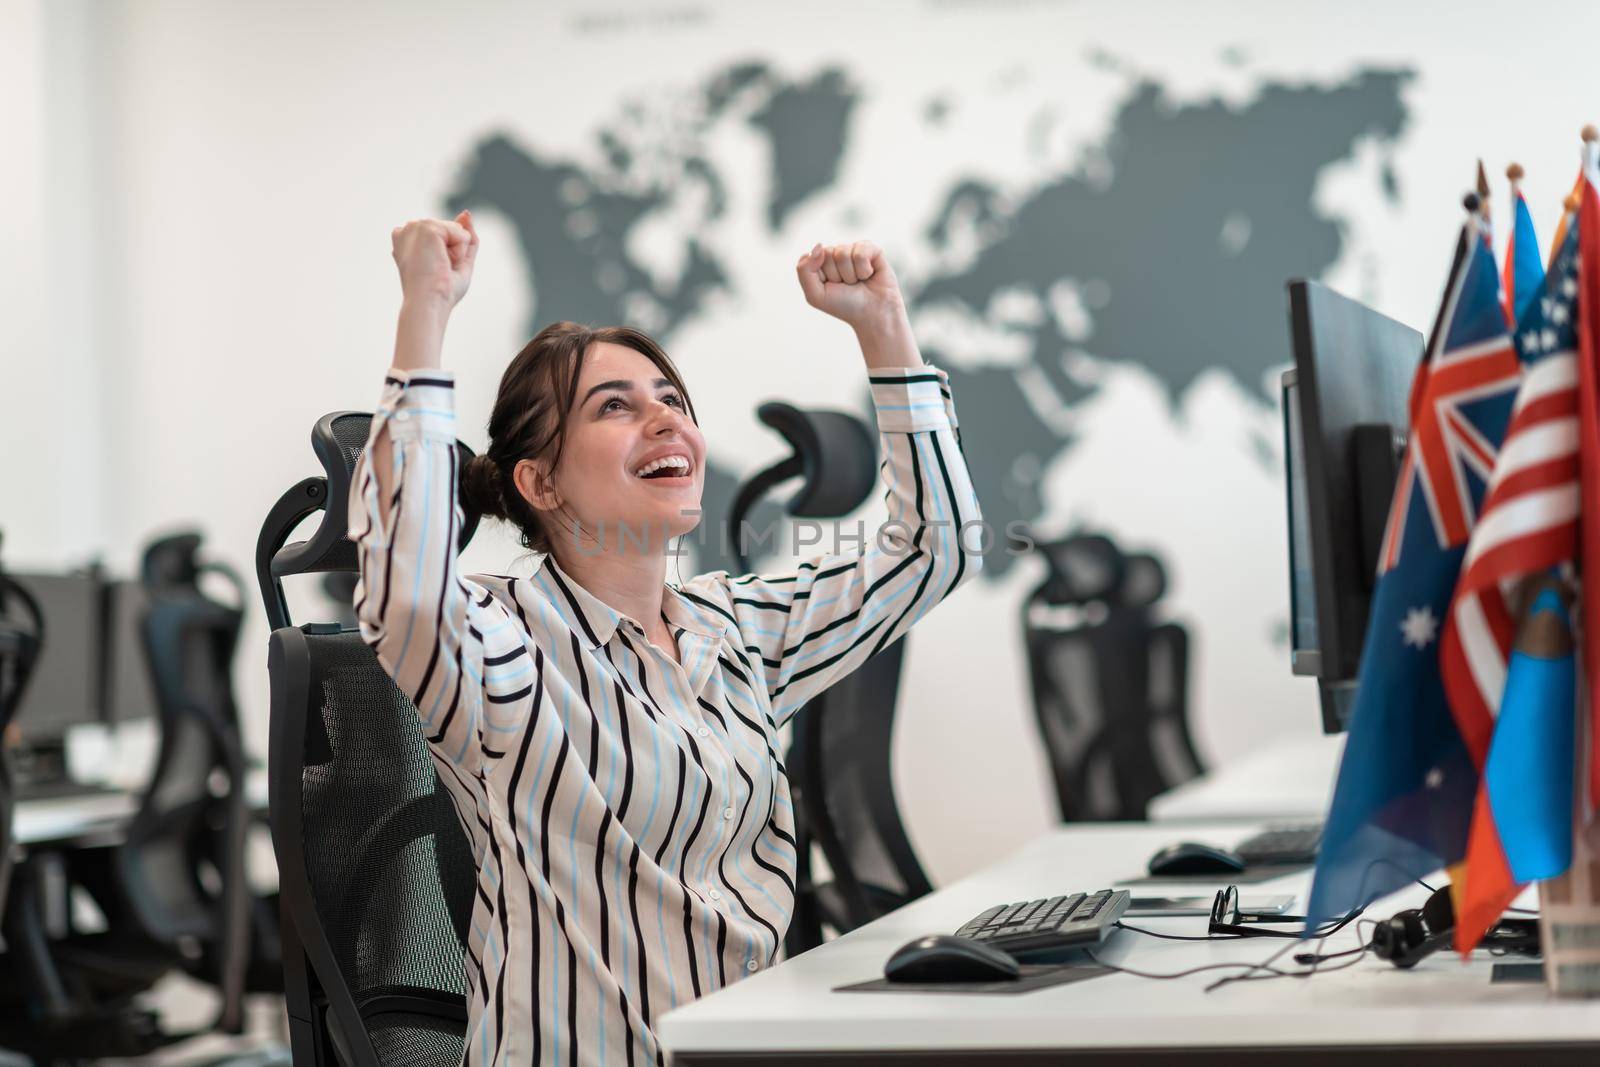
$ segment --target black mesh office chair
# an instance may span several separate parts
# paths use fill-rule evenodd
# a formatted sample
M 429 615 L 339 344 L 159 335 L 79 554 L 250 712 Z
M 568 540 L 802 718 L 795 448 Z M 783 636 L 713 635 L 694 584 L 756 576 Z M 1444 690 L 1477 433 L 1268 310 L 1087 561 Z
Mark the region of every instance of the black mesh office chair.
M 0 571 L 0 916 L 4 915 L 12 865 L 15 792 L 4 737 L 26 690 L 44 640 L 44 622 L 38 603 L 27 590 Z
M 245 789 L 245 764 L 232 689 L 232 667 L 242 623 L 243 583 L 227 565 L 200 560 L 201 535 L 187 532 L 158 539 L 145 548 L 141 566 L 140 650 L 134 651 L 148 668 L 158 717 L 159 741 L 153 772 L 121 843 L 112 849 L 88 851 L 71 856 L 72 881 L 88 890 L 107 918 L 107 931 L 62 939 L 53 953 L 71 982 L 102 995 L 128 994 L 171 968 L 180 968 L 219 989 L 222 1003 L 213 1028 L 234 1034 L 244 1031 L 244 993 L 281 990 L 275 958 L 270 969 L 260 965 L 275 935 L 255 928 L 256 907 L 245 870 L 245 842 L 251 819 Z M 217 600 L 200 588 L 204 574 L 220 575 L 234 589 L 233 603 Z
M 906 836 L 895 799 L 890 771 L 893 720 L 905 642 L 902 638 L 806 704 L 795 716 L 786 763 L 796 815 L 798 863 L 795 913 L 784 942 L 790 957 L 822 943 L 824 926 L 844 933 L 930 891 L 931 887 Z M 750 478 L 739 491 L 729 520 L 741 569 L 751 569 L 740 534 L 744 518 L 766 492 L 794 477 L 802 481 L 785 508 L 789 515 L 805 518 L 837 518 L 859 508 L 878 482 L 876 439 L 857 417 L 840 412 L 805 410 L 773 401 L 758 407 L 758 417 L 787 439 L 793 454 Z M 832 873 L 832 881 L 817 883 L 812 874 L 812 843 L 820 847 Z
M 1078 534 L 1036 547 L 1046 566 L 1046 578 L 1024 601 L 1022 622 L 1036 714 L 1056 786 L 1062 817 L 1068 821 L 1136 820 L 1145 818 L 1149 800 L 1199 774 L 1203 768 L 1189 733 L 1187 699 L 1189 637 L 1182 625 L 1158 620 L 1156 606 L 1165 589 L 1165 573 L 1155 556 L 1124 554 L 1109 538 L 1091 534 Z
M 292 1047 L 296 1064 L 428 1067 L 455 1065 L 462 1056 L 466 1018 L 466 944 L 477 862 L 453 804 L 437 776 L 416 712 L 357 634 L 330 623 L 291 627 L 281 581 L 291 575 L 356 570 L 356 550 L 346 535 L 350 476 L 370 429 L 370 414 L 340 411 L 318 420 L 312 444 L 327 473 L 300 482 L 275 504 L 257 544 L 257 570 L 273 631 L 267 664 L 271 683 L 270 807 L 283 913 L 281 936 Z M 320 509 L 324 516 L 308 540 L 285 544 L 296 526 Z M 458 543 L 468 543 L 478 520 L 469 515 Z M 463 462 L 472 453 L 460 444 Z
M 141 582 L 147 602 L 140 630 L 161 723 L 156 769 L 117 857 L 120 881 L 146 935 L 179 951 L 188 971 L 218 986 L 224 997 L 218 1027 L 233 1033 L 243 1029 L 243 994 L 248 990 L 255 911 L 245 869 L 245 845 L 251 819 L 245 788 L 246 765 L 232 688 L 232 667 L 243 619 L 244 585 L 237 574 L 221 562 L 200 562 L 201 536 L 184 533 L 154 541 L 142 555 Z M 232 587 L 235 603 L 220 602 L 201 590 L 203 574 L 217 574 Z M 257 981 L 254 990 L 272 990 L 273 984 Z

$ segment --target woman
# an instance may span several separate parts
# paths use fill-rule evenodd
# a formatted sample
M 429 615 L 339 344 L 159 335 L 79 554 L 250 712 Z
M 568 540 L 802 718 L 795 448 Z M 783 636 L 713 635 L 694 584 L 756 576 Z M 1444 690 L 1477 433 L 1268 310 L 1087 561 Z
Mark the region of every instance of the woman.
M 900 635 L 980 565 L 961 545 L 957 529 L 981 517 L 957 439 L 945 374 L 922 364 L 892 268 L 871 243 L 812 248 L 796 265 L 806 302 L 852 326 L 861 344 L 882 434 L 891 522 L 852 553 L 820 556 L 787 571 L 734 578 L 719 570 L 675 587 L 665 584 L 669 539 L 696 528 L 707 451 L 682 379 L 665 352 L 639 331 L 558 322 L 542 330 L 506 369 L 489 424 L 490 448 L 458 472 L 452 377 L 439 367 L 445 321 L 468 287 L 479 242 L 469 213 L 455 219 L 408 222 L 391 235 L 403 291 L 394 359 L 351 492 L 351 534 L 360 549 L 362 584 L 355 601 L 363 635 L 415 706 L 481 864 L 469 945 L 469 1021 L 467 1063 L 663 1063 L 651 1025 L 665 1011 L 773 963 L 793 908 L 796 847 L 777 731 L 797 708 Z M 457 573 L 458 494 L 468 506 L 515 523 L 527 547 L 546 554 L 532 578 Z

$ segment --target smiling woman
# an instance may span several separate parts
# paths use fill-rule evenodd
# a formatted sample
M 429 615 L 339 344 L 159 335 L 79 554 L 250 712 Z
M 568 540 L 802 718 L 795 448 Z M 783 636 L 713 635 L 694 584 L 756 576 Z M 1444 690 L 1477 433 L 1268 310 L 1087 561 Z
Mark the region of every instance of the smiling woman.
M 593 328 L 565 321 L 546 326 L 512 361 L 503 376 L 489 425 L 490 448 L 462 469 L 462 502 L 480 514 L 509 520 L 520 529 L 523 546 L 548 554 L 559 536 L 567 553 L 604 551 L 608 537 L 615 541 L 625 533 L 662 553 L 667 539 L 693 530 L 703 487 L 704 439 L 697 427 L 687 389 L 671 359 L 649 336 L 629 327 Z M 646 494 L 640 484 L 646 466 L 659 463 Z
M 892 269 L 869 243 L 812 248 L 795 265 L 807 303 L 851 325 L 861 346 L 880 428 L 889 522 L 858 552 L 809 558 L 788 571 L 734 577 L 721 570 L 667 586 L 667 539 L 696 526 L 706 449 L 684 382 L 662 349 L 638 330 L 558 322 L 542 330 L 506 369 L 491 417 L 488 453 L 457 470 L 453 375 L 437 365 L 446 321 L 469 283 L 478 241 L 468 213 L 454 219 L 410 222 L 392 235 L 404 293 L 393 362 L 351 490 L 351 534 L 360 554 L 361 582 L 354 599 L 362 635 L 420 714 L 436 766 L 472 841 L 480 869 L 468 946 L 469 1020 L 465 1059 L 472 1064 L 665 1062 L 652 1028 L 659 1014 L 774 962 L 795 903 L 796 827 L 778 732 L 798 708 L 899 637 L 979 568 L 958 532 L 981 518 L 960 445 L 946 374 L 921 362 Z M 511 520 L 543 558 L 531 578 L 458 573 L 459 487 L 467 506 Z

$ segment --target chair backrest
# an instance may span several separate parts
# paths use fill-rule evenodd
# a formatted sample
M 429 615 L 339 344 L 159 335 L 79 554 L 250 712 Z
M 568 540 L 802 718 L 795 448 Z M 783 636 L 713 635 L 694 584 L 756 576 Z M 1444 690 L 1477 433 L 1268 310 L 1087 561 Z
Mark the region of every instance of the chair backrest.
M 833 877 L 819 899 L 820 919 L 841 932 L 863 925 L 932 890 L 906 834 L 893 789 L 891 770 L 892 730 L 905 643 L 901 638 L 807 704 L 805 716 L 797 721 L 798 744 L 791 754 L 800 764 L 789 768 L 809 817 L 809 830 L 823 850 Z
M 477 864 L 470 845 L 433 765 L 417 713 L 355 632 L 325 632 L 309 627 L 279 629 L 269 640 L 269 672 L 272 678 L 270 768 L 272 821 L 284 915 L 283 945 L 295 1061 L 331 1050 L 343 1063 L 372 1067 L 382 1064 L 453 1065 L 462 1055 L 466 1016 L 466 941 Z
M 42 648 L 45 634 L 43 617 L 37 601 L 27 590 L 0 571 L 0 735 L 2 739 L 21 702 Z M 12 862 L 15 792 L 6 747 L 0 739 L 0 916 L 4 915 Z
M 797 712 L 786 760 L 795 808 L 798 856 L 797 902 L 784 945 L 791 956 L 822 943 L 824 925 L 846 932 L 930 891 L 930 886 L 905 833 L 893 791 L 890 754 L 894 711 L 904 649 L 904 638 L 836 682 Z M 844 412 L 801 409 L 779 401 L 760 405 L 757 415 L 789 442 L 793 454 L 749 478 L 739 489 L 729 522 L 740 567 L 751 567 L 740 536 L 742 520 L 762 495 L 789 479 L 800 478 L 800 486 L 784 506 L 789 515 L 804 518 L 837 518 L 859 508 L 878 483 L 876 438 L 858 417 Z M 820 886 L 811 876 L 811 844 L 820 846 L 834 877 Z
M 1165 590 L 1165 572 L 1154 555 L 1126 555 L 1104 536 L 1081 534 L 1037 546 L 1046 563 L 1046 578 L 1025 600 L 1022 622 L 1037 721 L 1051 765 L 1062 816 L 1067 821 L 1143 820 L 1149 800 L 1200 773 L 1202 767 L 1189 732 L 1187 698 L 1189 637 L 1182 625 L 1157 619 L 1155 606 Z
M 154 540 L 143 554 L 140 583 L 145 605 L 138 627 L 158 713 L 159 741 L 154 770 L 116 856 L 118 886 L 131 915 L 145 935 L 186 957 L 190 969 L 216 981 L 224 996 L 219 1026 L 232 1031 L 243 1027 L 243 977 L 249 962 L 250 898 L 243 855 L 250 817 L 245 790 L 245 763 L 232 688 L 232 668 L 242 624 L 244 589 L 236 574 L 221 564 L 200 562 L 201 536 L 188 532 Z M 201 574 L 217 573 L 234 585 L 236 604 L 216 600 L 200 589 Z
M 291 627 L 280 581 L 291 574 L 354 572 L 358 558 L 346 532 L 349 481 L 370 427 L 370 414 L 338 411 L 319 420 L 311 437 L 326 475 L 302 480 L 273 507 L 258 541 L 257 571 L 267 609 L 276 626 L 269 643 L 271 702 L 269 772 L 272 833 L 279 869 L 285 989 L 295 1061 L 322 1065 L 451 1067 L 462 1057 L 467 1013 L 467 942 L 478 862 L 456 809 L 439 778 L 416 711 L 357 633 L 332 623 Z M 286 544 L 292 529 L 320 509 L 322 521 L 306 541 Z M 476 528 L 477 516 L 469 514 L 459 542 L 464 546 Z M 463 460 L 473 453 L 458 445 Z

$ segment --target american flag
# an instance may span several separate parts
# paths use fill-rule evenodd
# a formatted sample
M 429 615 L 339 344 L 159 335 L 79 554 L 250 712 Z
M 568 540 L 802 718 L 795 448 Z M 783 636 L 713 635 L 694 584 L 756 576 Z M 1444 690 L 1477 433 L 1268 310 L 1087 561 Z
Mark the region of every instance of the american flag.
M 1514 635 L 1514 619 L 1508 604 L 1521 580 L 1573 561 L 1577 546 L 1579 509 L 1577 308 L 1578 280 L 1578 226 L 1568 229 L 1538 296 L 1529 304 L 1512 338 L 1525 370 L 1503 443 L 1493 465 L 1478 521 L 1472 531 L 1440 643 L 1441 670 L 1451 709 L 1475 762 L 1482 767 L 1505 686 L 1506 666 Z

